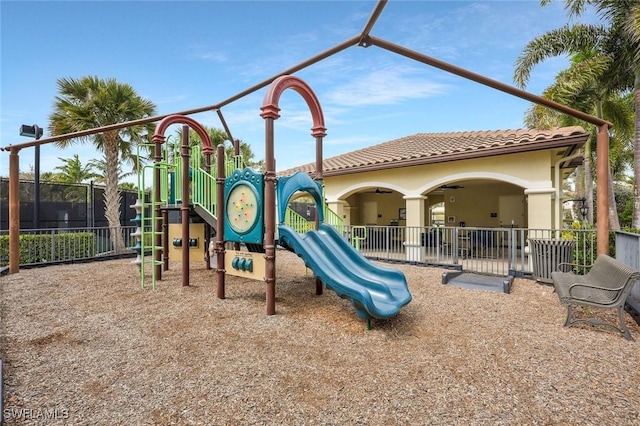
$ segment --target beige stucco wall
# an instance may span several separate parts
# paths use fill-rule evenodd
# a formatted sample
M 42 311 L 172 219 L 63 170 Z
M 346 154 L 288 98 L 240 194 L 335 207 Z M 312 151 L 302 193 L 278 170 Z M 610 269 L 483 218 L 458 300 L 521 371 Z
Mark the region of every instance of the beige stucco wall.
M 524 208 L 522 223 L 515 224 L 522 227 L 553 228 L 553 161 L 558 161 L 555 151 L 541 151 L 482 158 L 345 175 L 325 178 L 325 192 L 328 203 L 338 206 L 341 201 L 342 214 L 348 217 L 348 221 L 355 225 L 365 224 L 365 203 L 377 202 L 377 215 L 375 225 L 388 225 L 398 219 L 400 225 L 419 226 L 429 225 L 428 207 L 444 200 L 446 216 L 455 220 L 445 225 L 457 225 L 463 221 L 467 226 L 494 227 L 510 225 L 512 218 L 500 218 L 500 195 L 521 195 Z M 457 184 L 464 187 L 431 193 L 445 184 Z M 376 188 L 393 190 L 393 193 L 377 194 L 373 192 Z M 399 219 L 399 208 L 407 208 L 405 221 Z M 371 220 L 371 214 L 366 218 Z

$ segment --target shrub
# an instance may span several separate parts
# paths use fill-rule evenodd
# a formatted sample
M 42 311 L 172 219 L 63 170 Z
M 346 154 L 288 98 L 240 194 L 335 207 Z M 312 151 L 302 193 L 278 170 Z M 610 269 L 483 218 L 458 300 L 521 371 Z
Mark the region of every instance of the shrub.
M 20 264 L 27 264 L 48 262 L 63 261 L 93 257 L 96 255 L 96 238 L 93 232 L 76 232 L 72 233 L 38 234 L 26 234 L 20 235 L 19 245 L 20 247 Z M 0 263 L 7 264 L 9 257 L 9 235 L 0 236 Z

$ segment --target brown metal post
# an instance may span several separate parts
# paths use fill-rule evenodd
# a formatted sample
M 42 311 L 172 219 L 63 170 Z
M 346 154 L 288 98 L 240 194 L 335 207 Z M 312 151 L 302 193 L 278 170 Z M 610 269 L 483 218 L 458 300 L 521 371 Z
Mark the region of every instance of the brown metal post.
M 597 162 L 596 166 L 597 188 L 597 218 L 596 223 L 597 245 L 597 254 L 609 254 L 609 211 L 608 207 L 609 191 L 608 181 L 609 159 L 609 140 L 608 125 L 604 124 L 598 127 L 597 142 Z
M 169 227 L 168 214 L 169 216 L 168 210 L 164 209 L 162 212 L 162 226 L 163 230 L 162 235 L 163 245 L 162 243 L 163 251 L 162 253 L 163 257 L 163 270 L 165 271 L 169 270 Z
M 379 0 L 376 5 L 363 30 L 360 38 L 359 45 L 367 47 L 366 41 L 366 37 L 368 37 L 370 33 L 381 14 L 388 0 Z
M 323 115 L 318 99 L 308 85 L 299 78 L 292 76 L 281 76 L 274 81 L 265 95 L 261 115 L 265 121 L 265 163 L 266 170 L 264 175 L 265 185 L 265 194 L 264 198 L 265 208 L 265 247 L 267 300 L 267 314 L 271 315 L 275 313 L 275 223 L 276 219 L 275 210 L 276 199 L 275 188 L 276 179 L 274 151 L 274 120 L 280 117 L 278 102 L 281 95 L 284 91 L 290 88 L 296 91 L 304 98 L 311 113 L 313 122 L 312 134 L 316 139 L 316 165 L 318 173 L 315 178 L 322 180 L 322 139 L 326 134 Z M 321 283 L 316 281 L 316 292 L 321 291 Z
M 208 248 L 209 247 L 209 243 L 211 239 L 211 226 L 207 224 L 205 224 L 204 229 L 204 242 L 203 246 L 204 250 L 204 260 L 206 264 L 205 266 L 206 270 L 211 270 L 210 256 Z
M 190 199 L 189 195 L 190 183 L 189 174 L 190 164 L 189 130 L 189 126 L 183 124 L 182 129 L 182 143 L 181 147 L 182 167 L 182 202 L 181 206 L 182 240 L 182 286 L 189 286 L 189 266 L 190 261 L 189 244 L 189 236 L 190 226 L 189 221 Z
M 323 136 L 316 136 L 316 175 L 315 180 L 323 184 Z M 322 281 L 318 278 L 316 278 L 316 295 L 323 295 L 323 285 Z M 317 231 L 320 225 L 319 220 L 319 215 L 316 211 L 315 226 Z M 319 208 L 324 209 L 324 205 L 316 207 Z M 325 131 L 322 128 L 321 131 Z M 315 134 L 315 128 L 314 131 Z
M 216 240 L 217 274 L 217 296 L 220 300 L 225 298 L 225 257 L 224 234 L 224 220 L 225 216 L 224 195 L 225 174 L 224 165 L 224 144 L 217 145 L 217 172 L 216 183 L 217 187 L 216 200 L 216 207 L 217 231 Z
M 9 274 L 19 273 L 20 261 L 20 204 L 19 181 L 19 149 L 10 149 L 9 180 Z
M 211 233 L 212 227 L 207 223 L 205 223 L 204 248 L 204 257 L 206 264 L 206 269 L 209 270 L 211 269 L 211 257 L 208 249 L 211 238 Z M 204 149 L 203 151 L 205 159 L 205 169 L 206 173 L 211 173 L 211 161 L 212 153 L 209 149 Z
M 238 156 L 239 154 L 240 156 L 240 141 L 237 139 L 231 139 L 232 144 L 234 151 L 234 155 Z M 238 251 L 242 248 L 239 242 L 235 242 L 234 245 L 234 250 Z M 231 137 L 229 133 L 227 129 L 228 136 Z
M 204 152 L 204 149 L 203 151 L 205 159 L 205 171 L 208 173 L 212 172 L 211 171 L 211 152 Z
M 201 139 L 204 147 L 202 151 L 205 156 L 212 154 L 212 150 L 210 138 L 203 126 L 193 119 L 185 116 L 177 115 L 172 115 L 164 118 L 156 128 L 153 138 L 155 144 L 155 154 L 154 158 L 157 164 L 161 161 L 162 157 L 161 145 L 165 140 L 164 133 L 169 126 L 176 123 L 186 124 L 183 128 L 183 138 L 181 148 L 181 154 L 183 161 L 182 181 L 183 197 L 181 211 L 183 249 L 182 256 L 182 281 L 184 286 L 189 286 L 189 248 L 188 244 L 189 236 L 189 211 L 190 207 L 189 194 L 189 163 L 190 153 L 188 133 L 189 133 L 189 126 L 194 129 Z M 154 175 L 155 201 L 158 204 L 156 208 L 159 215 L 160 205 L 160 170 L 156 167 Z M 161 228 L 156 227 L 156 245 L 160 244 L 160 234 Z M 161 266 L 158 258 L 158 267 L 157 276 L 159 276 L 159 267 Z
M 220 109 L 216 109 L 216 111 L 225 131 L 228 139 L 233 143 L 234 140 L 224 117 Z
M 265 162 L 266 170 L 264 174 L 265 188 L 264 200 L 265 208 L 265 240 L 264 244 L 265 252 L 265 259 L 266 305 L 267 315 L 271 315 L 275 314 L 275 277 L 276 269 L 275 262 L 276 258 L 275 247 L 275 184 L 276 180 L 274 150 L 274 118 L 270 117 L 265 117 Z
M 324 128 L 318 129 L 320 133 L 319 135 L 316 135 L 316 130 L 314 127 L 313 131 L 316 138 L 316 172 L 315 181 L 320 183 L 321 186 L 323 183 L 323 144 Z M 315 222 L 316 224 L 316 229 L 319 229 L 319 216 L 316 212 L 316 218 Z M 317 207 L 324 209 L 324 205 L 320 206 Z

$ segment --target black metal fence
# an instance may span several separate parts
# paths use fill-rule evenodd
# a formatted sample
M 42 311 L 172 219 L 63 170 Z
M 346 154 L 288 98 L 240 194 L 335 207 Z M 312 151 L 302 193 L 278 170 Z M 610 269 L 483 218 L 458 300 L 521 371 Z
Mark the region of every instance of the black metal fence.
M 131 248 L 136 245 L 137 239 L 131 234 L 136 230 L 136 226 L 124 226 L 120 228 L 98 227 L 64 228 L 38 229 L 21 230 L 20 241 L 20 266 L 29 266 L 93 260 L 115 255 L 124 256 L 135 255 Z M 0 230 L 0 268 L 7 266 L 9 262 L 9 238 L 8 231 Z M 114 249 L 114 233 L 120 233 L 126 249 L 118 254 Z
M 536 252 L 532 244 L 533 240 L 546 241 L 552 245 L 566 241 L 571 242 L 573 249 L 565 259 L 553 255 L 554 264 L 548 263 L 548 267 L 554 269 L 557 263 L 565 262 L 583 266 L 592 264 L 596 256 L 595 230 L 591 229 L 554 230 L 548 229 L 506 228 L 448 227 L 362 226 L 345 226 L 345 236 L 362 254 L 370 259 L 430 266 L 448 267 L 466 271 L 484 274 L 532 277 L 538 280 L 549 275 L 550 271 L 538 269 L 539 263 L 534 262 L 536 256 L 547 255 Z
M 36 208 L 34 181 L 20 181 L 20 229 L 78 228 L 83 227 L 109 227 L 108 221 L 105 216 L 104 201 L 104 187 L 92 184 L 75 184 L 44 182 L 40 182 L 38 217 L 38 221 L 35 220 Z M 131 221 L 135 216 L 135 211 L 130 206 L 134 204 L 138 196 L 137 191 L 121 191 L 122 200 L 120 207 L 121 225 L 131 225 Z M 9 229 L 8 196 L 9 182 L 8 178 L 0 178 L 0 231 Z

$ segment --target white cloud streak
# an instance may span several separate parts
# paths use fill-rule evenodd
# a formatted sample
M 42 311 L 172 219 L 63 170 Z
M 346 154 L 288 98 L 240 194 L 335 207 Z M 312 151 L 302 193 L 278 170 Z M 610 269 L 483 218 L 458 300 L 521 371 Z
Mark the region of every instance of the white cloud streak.
M 200 45 L 193 45 L 188 48 L 187 55 L 189 59 L 203 61 L 207 62 L 222 63 L 226 62 L 228 60 L 228 56 L 224 53 L 219 51 L 212 50 L 206 46 Z
M 414 72 L 408 68 L 394 68 L 374 71 L 366 75 L 348 81 L 325 94 L 327 100 L 331 103 L 346 106 L 385 105 L 396 104 L 408 99 L 424 98 L 442 95 L 449 91 L 450 86 L 412 75 Z

